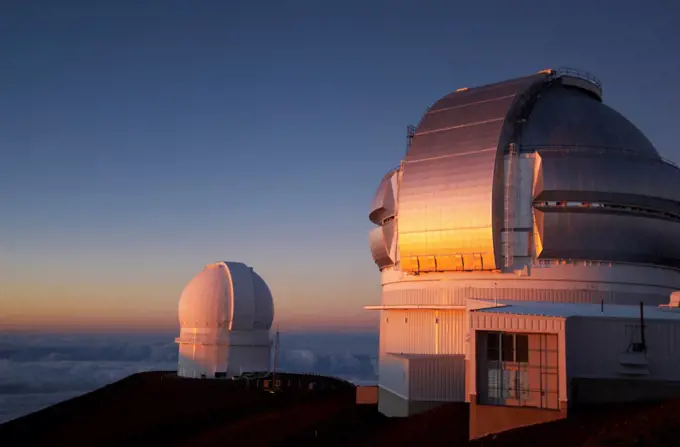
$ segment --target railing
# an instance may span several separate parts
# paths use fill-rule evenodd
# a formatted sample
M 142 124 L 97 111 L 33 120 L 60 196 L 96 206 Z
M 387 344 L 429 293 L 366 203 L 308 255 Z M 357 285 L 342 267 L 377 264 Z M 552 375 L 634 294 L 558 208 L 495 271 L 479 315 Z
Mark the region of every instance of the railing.
M 601 81 L 594 75 L 585 71 L 571 68 L 567 67 L 561 67 L 551 71 L 552 76 L 558 78 L 564 76 L 569 76 L 580 79 L 592 84 L 597 88 L 601 96 L 603 88 Z
M 539 268 L 550 267 L 556 265 L 582 265 L 586 267 L 613 267 L 613 265 L 622 265 L 639 267 L 640 266 L 669 270 L 680 272 L 680 268 L 666 265 L 657 264 L 650 262 L 643 262 L 645 263 L 626 261 L 619 261 L 595 259 L 563 258 L 545 258 L 541 259 L 536 259 L 532 261 L 532 267 Z

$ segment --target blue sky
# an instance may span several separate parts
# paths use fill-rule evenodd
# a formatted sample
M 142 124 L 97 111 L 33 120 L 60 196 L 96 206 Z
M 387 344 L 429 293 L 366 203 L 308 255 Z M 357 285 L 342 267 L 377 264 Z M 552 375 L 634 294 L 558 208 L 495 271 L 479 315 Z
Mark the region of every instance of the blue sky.
M 679 140 L 680 94 L 675 78 L 680 70 L 680 3 L 669 1 L 355 1 L 17 1 L 3 3 L 0 19 L 1 61 L 0 166 L 0 312 L 25 322 L 40 314 L 57 320 L 75 314 L 85 318 L 106 312 L 120 319 L 139 317 L 173 321 L 180 290 L 205 264 L 223 259 L 248 262 L 269 282 L 277 301 L 278 319 L 290 325 L 368 321 L 360 306 L 379 301 L 379 275 L 368 252 L 368 206 L 379 180 L 405 153 L 405 125 L 415 123 L 432 102 L 451 91 L 564 65 L 591 71 L 604 82 L 604 101 L 625 115 L 649 137 L 663 156 L 680 163 Z

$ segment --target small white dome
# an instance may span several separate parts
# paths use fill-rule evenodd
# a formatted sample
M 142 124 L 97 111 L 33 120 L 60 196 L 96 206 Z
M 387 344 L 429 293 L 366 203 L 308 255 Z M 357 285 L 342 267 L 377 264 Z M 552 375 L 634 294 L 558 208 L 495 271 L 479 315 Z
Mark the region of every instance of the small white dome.
M 191 280 L 184 289 L 179 300 L 179 320 L 181 328 L 218 328 L 230 331 L 270 330 L 273 319 L 273 297 L 264 280 L 247 265 L 237 262 L 220 262 L 208 265 Z

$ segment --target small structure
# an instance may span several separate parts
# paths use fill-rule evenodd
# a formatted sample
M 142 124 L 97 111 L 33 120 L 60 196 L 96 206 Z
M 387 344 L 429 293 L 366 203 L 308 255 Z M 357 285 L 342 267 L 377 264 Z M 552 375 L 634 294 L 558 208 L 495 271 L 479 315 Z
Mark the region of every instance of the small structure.
M 672 360 L 680 357 L 680 312 L 667 307 L 593 304 L 518 302 L 485 303 L 488 307 L 470 310 L 470 326 L 467 392 L 470 405 L 470 437 L 476 437 L 517 427 L 566 417 L 568 409 L 587 404 L 652 401 L 680 395 L 680 363 Z
M 179 345 L 178 375 L 182 377 L 201 378 L 232 377 L 251 372 L 265 372 L 270 370 L 270 340 L 269 333 L 273 319 L 273 297 L 265 281 L 246 264 L 235 262 L 219 262 L 207 266 L 189 282 L 182 292 L 179 303 L 180 336 L 175 340 Z
M 356 405 L 376 405 L 378 401 L 378 386 L 356 386 Z

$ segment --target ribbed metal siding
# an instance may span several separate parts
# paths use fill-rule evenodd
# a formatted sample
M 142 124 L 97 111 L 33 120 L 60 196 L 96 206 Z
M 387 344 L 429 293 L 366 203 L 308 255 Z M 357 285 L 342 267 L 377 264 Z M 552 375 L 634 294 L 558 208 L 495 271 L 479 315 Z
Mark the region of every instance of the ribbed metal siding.
M 413 358 L 409 359 L 409 398 L 413 400 L 443 402 L 465 401 L 465 362 L 464 355 L 458 356 L 438 356 Z
M 420 284 L 408 285 L 408 288 L 402 285 L 385 287 L 383 291 L 383 304 L 388 305 L 407 305 L 411 304 L 426 305 L 435 305 L 439 304 L 448 305 L 465 305 L 467 296 L 464 288 L 459 288 L 451 287 L 451 282 L 445 282 L 437 281 L 435 282 L 424 282 Z
M 454 310 L 428 311 L 422 310 L 404 311 L 392 310 L 383 312 L 383 321 L 381 321 L 381 344 L 385 352 L 397 354 L 465 354 L 466 315 L 464 310 Z
M 466 311 L 463 310 L 459 311 L 441 311 L 437 312 L 439 321 L 438 328 L 438 354 L 464 354 L 466 347 L 465 339 L 467 331 L 467 318 Z
M 555 333 L 561 332 L 564 328 L 564 318 L 520 315 L 500 314 L 494 314 L 487 312 L 470 312 L 470 328 L 475 330 L 496 331 L 511 331 L 511 330 L 528 332 Z
M 539 301 L 561 303 L 599 303 L 603 299 L 605 303 L 618 304 L 636 304 L 642 301 L 648 304 L 667 304 L 670 291 L 660 290 L 655 293 L 639 293 L 616 291 L 585 289 L 563 289 L 544 287 L 451 287 L 452 282 L 434 282 L 429 285 L 421 287 L 397 288 L 385 288 L 383 292 L 383 305 L 465 305 L 467 299 L 496 299 L 526 301 Z
M 386 321 L 384 333 L 380 335 L 385 339 L 385 348 L 386 352 L 399 354 L 424 353 L 434 353 L 435 346 L 434 327 L 434 313 L 429 311 L 395 311 L 384 311 Z

